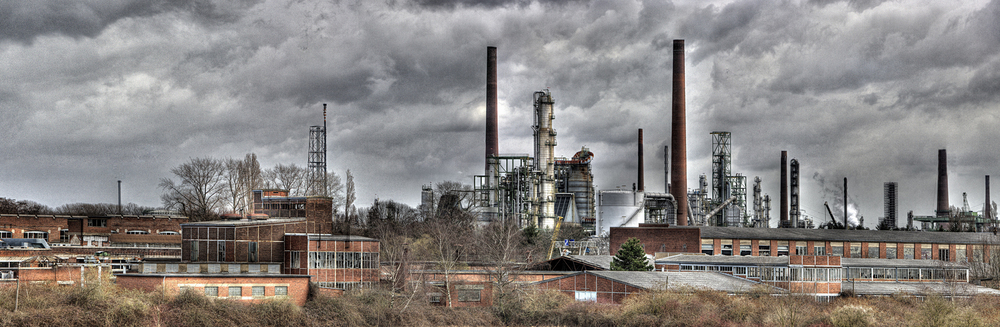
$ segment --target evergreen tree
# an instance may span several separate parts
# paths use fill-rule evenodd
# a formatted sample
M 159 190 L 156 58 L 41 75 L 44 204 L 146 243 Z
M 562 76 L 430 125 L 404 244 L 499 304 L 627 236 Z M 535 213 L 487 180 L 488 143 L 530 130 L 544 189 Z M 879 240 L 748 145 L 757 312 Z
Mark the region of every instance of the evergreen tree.
M 611 263 L 611 269 L 615 271 L 649 271 L 653 269 L 653 265 L 649 264 L 643 249 L 638 238 L 633 238 L 628 239 L 617 252 Z

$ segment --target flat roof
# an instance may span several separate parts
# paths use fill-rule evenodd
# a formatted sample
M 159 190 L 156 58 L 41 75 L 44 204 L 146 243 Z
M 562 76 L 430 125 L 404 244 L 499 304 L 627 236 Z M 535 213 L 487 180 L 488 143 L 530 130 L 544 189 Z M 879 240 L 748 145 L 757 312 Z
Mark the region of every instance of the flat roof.
M 308 236 L 309 240 L 337 241 L 380 241 L 377 239 L 355 235 L 338 235 L 322 234 L 300 233 L 287 233 L 284 235 L 303 236 Z
M 310 275 L 282 274 L 269 274 L 263 273 L 251 274 L 247 273 L 227 274 L 208 274 L 194 273 L 190 274 L 182 273 L 128 273 L 124 274 L 115 274 L 115 276 L 136 277 L 190 277 L 221 278 L 247 278 L 249 277 L 258 278 L 262 277 L 267 278 L 289 278 L 287 277 L 296 278 L 310 278 Z
M 1000 290 L 979 286 L 973 284 L 962 282 L 850 282 L 846 281 L 841 283 L 841 287 L 842 291 L 852 291 L 857 295 L 890 295 L 900 293 L 904 293 L 914 295 L 925 295 L 936 294 L 944 296 L 968 296 L 980 294 L 987 295 L 1000 295 Z
M 701 229 L 701 238 L 779 240 L 866 242 L 913 243 L 979 244 L 988 243 L 993 244 L 1000 243 L 1000 237 L 989 233 L 959 232 L 900 231 L 874 230 L 805 229 L 793 228 L 750 228 L 728 227 L 692 227 Z M 685 228 L 683 227 L 669 227 L 673 228 Z
M 231 226 L 241 226 L 264 225 L 297 222 L 305 222 L 306 218 L 268 218 L 270 219 L 252 220 L 219 220 L 195 222 L 180 224 L 181 227 L 190 226 L 206 226 L 210 227 Z
M 716 272 L 677 272 L 641 271 L 599 271 L 593 270 L 584 272 L 604 278 L 647 290 L 666 289 L 674 290 L 688 288 L 707 289 L 732 293 L 747 292 L 757 286 L 777 290 L 779 289 L 765 284 Z

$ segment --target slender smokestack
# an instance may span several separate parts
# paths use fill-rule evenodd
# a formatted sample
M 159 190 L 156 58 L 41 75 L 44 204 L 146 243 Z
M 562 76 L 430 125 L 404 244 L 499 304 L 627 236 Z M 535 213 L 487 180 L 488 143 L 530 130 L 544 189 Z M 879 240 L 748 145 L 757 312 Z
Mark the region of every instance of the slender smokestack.
M 672 98 L 671 147 L 673 151 L 671 157 L 671 193 L 677 202 L 676 213 L 678 226 L 688 226 L 687 176 L 686 165 L 686 122 L 685 77 L 684 40 L 674 40 Z
M 937 198 L 937 216 L 948 216 L 950 212 L 950 208 L 948 196 L 947 158 L 946 150 L 941 148 L 939 152 L 938 179 Z
M 117 210 L 119 215 L 122 215 L 121 195 L 121 180 L 118 180 L 118 205 Z M 987 194 L 988 192 L 988 175 L 987 177 Z M 988 201 L 988 194 L 987 196 L 987 203 Z
M 789 227 L 788 214 L 789 214 L 788 205 L 788 183 L 787 160 L 787 151 L 781 151 L 780 181 L 780 190 L 779 213 L 780 220 L 779 227 Z
M 638 186 L 637 188 L 640 192 L 644 191 L 644 165 L 643 142 L 643 131 L 640 127 L 638 130 L 638 169 L 637 182 Z
M 497 90 L 497 47 L 487 47 L 487 106 L 486 125 L 486 171 L 487 175 L 491 175 L 490 170 L 489 158 L 498 156 L 498 145 Z
M 985 179 L 985 201 L 984 216 L 987 220 L 992 218 L 992 211 L 990 195 L 990 176 L 986 174 Z M 992 224 L 992 221 L 988 222 Z
M 669 169 L 670 171 L 669 161 L 670 157 L 669 146 L 664 146 L 664 172 L 665 176 L 664 181 L 664 193 L 670 193 L 670 178 Z

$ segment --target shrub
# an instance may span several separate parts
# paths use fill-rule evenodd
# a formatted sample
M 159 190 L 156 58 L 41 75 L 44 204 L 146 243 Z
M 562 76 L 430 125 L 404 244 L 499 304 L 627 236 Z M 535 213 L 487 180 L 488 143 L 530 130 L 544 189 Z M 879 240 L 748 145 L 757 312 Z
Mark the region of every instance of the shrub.
M 856 326 L 861 327 L 871 326 L 874 322 L 874 312 L 871 308 L 859 305 L 849 304 L 836 308 L 829 316 L 831 324 L 838 327 Z

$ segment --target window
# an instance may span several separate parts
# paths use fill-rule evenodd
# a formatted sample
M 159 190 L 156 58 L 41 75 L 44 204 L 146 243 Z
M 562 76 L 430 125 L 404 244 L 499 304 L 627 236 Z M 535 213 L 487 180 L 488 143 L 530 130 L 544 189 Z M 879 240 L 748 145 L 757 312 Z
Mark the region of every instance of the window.
M 778 241 L 777 248 L 777 255 L 780 256 L 788 256 L 789 254 L 789 242 L 787 241 Z
M 429 300 L 429 302 L 434 303 L 441 303 L 442 299 L 442 293 L 427 293 Z
M 836 256 L 843 257 L 844 255 L 844 250 L 843 243 L 841 242 L 831 242 L 831 254 L 832 256 Z
M 91 227 L 107 227 L 107 219 L 102 219 L 88 218 L 88 226 Z
M 218 295 L 218 287 L 216 286 L 206 286 L 204 290 L 205 296 L 212 297 L 217 297 Z
M 869 243 L 868 246 L 868 254 L 867 258 L 880 258 L 880 244 L 878 243 Z
M 576 301 L 583 301 L 596 302 L 597 300 L 597 292 L 595 291 L 575 291 L 575 297 Z
M 983 253 L 983 249 L 982 245 L 973 245 L 973 262 L 983 262 L 983 258 L 984 254 Z
M 257 262 L 258 258 L 258 243 L 256 242 L 249 242 L 248 259 L 249 262 Z
M 263 286 L 253 286 L 252 289 L 252 296 L 255 297 L 263 297 L 265 294 L 265 287 Z
M 242 287 L 240 286 L 232 286 L 228 287 L 228 297 L 242 297 Z
M 48 234 L 47 232 L 37 231 L 30 231 L 24 233 L 24 238 L 49 239 L 48 238 Z
M 722 245 L 721 254 L 727 256 L 731 256 L 733 251 L 732 246 L 731 244 L 725 245 L 727 244 L 724 244 Z
M 808 255 L 805 245 L 800 245 L 797 243 L 795 249 L 796 247 L 796 255 Z
M 287 286 L 275 286 L 275 296 L 287 296 L 288 294 Z
M 950 253 L 949 249 L 945 248 L 940 248 L 938 249 L 939 255 L 938 253 L 939 260 L 944 261 L 949 261 L 950 257 Z
M 759 245 L 758 248 L 758 255 L 761 256 L 771 256 L 770 247 L 771 249 L 770 245 Z M 770 244 L 768 243 L 763 243 L 766 244 Z M 787 251 L 787 246 L 786 249 Z
M 922 244 L 921 247 L 920 258 L 925 260 L 929 260 L 932 259 L 931 250 L 932 250 L 931 245 L 932 244 Z
M 484 287 L 481 285 L 456 285 L 456 291 L 457 295 L 456 297 L 458 302 L 481 302 L 481 291 Z
M 198 241 L 189 241 L 190 243 L 190 261 L 198 261 L 199 253 L 199 246 Z
M 817 246 L 814 246 L 814 251 L 813 255 L 821 256 L 826 255 L 825 246 L 826 245 L 821 245 Z
M 290 268 L 300 268 L 300 252 L 294 251 L 296 252 L 290 252 Z
M 914 259 L 914 244 L 904 244 L 903 251 L 903 258 L 906 259 Z
M 750 256 L 752 253 L 751 249 L 751 245 L 740 245 L 740 256 Z
M 710 239 L 702 239 L 701 242 L 701 251 L 703 254 L 710 255 L 714 255 L 714 241 Z
M 886 244 L 886 259 L 897 259 L 896 243 L 891 243 L 893 244 Z
M 128 234 L 139 235 L 150 234 L 148 231 L 142 230 L 130 230 L 125 233 Z
M 161 231 L 157 234 L 162 235 L 179 235 L 179 233 L 175 231 Z
M 217 243 L 217 261 L 225 261 L 226 251 L 226 244 L 224 241 L 220 241 L 218 242 Z
M 966 245 L 956 245 L 956 262 L 967 262 L 967 254 Z
M 12 238 L 13 236 L 13 235 L 11 231 L 0 231 L 0 238 Z

